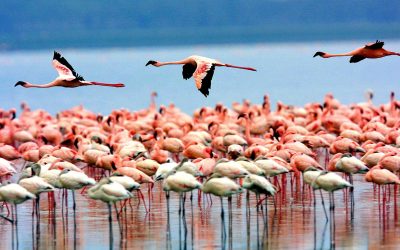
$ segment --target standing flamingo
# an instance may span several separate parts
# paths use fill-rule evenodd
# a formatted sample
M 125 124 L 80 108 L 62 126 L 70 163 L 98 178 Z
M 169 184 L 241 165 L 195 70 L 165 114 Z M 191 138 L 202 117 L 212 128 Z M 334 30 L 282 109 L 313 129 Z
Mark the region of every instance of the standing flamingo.
M 109 214 L 109 224 L 110 242 L 110 246 L 114 245 L 113 244 L 112 222 L 112 218 L 111 203 L 115 203 L 122 200 L 128 199 L 134 196 L 127 190 L 125 188 L 122 184 L 113 181 L 109 178 L 104 178 L 94 186 L 89 189 L 88 192 L 89 197 L 96 200 L 100 200 L 107 203 Z M 118 218 L 118 211 L 117 216 Z
M 3 218 L 16 225 L 18 220 L 17 217 L 17 204 L 23 203 L 24 202 L 29 199 L 34 199 L 37 197 L 36 196 L 28 191 L 23 187 L 20 185 L 15 183 L 11 183 L 11 184 L 0 186 L 0 201 L 4 201 L 15 204 L 14 205 L 15 217 L 15 219 L 10 219 L 2 215 L 0 215 Z
M 74 212 L 76 210 L 75 191 L 75 190 L 80 189 L 86 186 L 91 185 L 95 185 L 96 181 L 92 178 L 90 178 L 85 174 L 83 172 L 79 172 L 73 171 L 69 169 L 65 169 L 60 173 L 59 178 L 59 180 L 61 184 L 64 189 L 70 189 L 72 193 L 73 201 L 73 208 Z
M 319 56 L 325 58 L 344 56 L 351 56 L 350 61 L 350 63 L 356 63 L 367 58 L 374 59 L 392 55 L 395 55 L 400 56 L 400 53 L 389 51 L 388 51 L 384 49 L 383 50 L 384 42 L 376 40 L 376 42 L 374 43 L 370 43 L 366 45 L 363 47 L 359 48 L 347 53 L 335 54 L 331 54 L 319 51 L 315 53 L 314 57 Z
M 25 88 L 47 88 L 59 86 L 60 87 L 74 88 L 76 87 L 92 85 L 104 86 L 113 87 L 124 87 L 125 85 L 121 83 L 112 84 L 108 83 L 104 83 L 91 81 L 85 81 L 83 77 L 77 73 L 64 57 L 62 57 L 60 53 L 54 51 L 53 62 L 52 60 L 53 67 L 58 71 L 59 75 L 55 80 L 49 83 L 41 85 L 33 84 L 23 81 L 18 81 L 15 85 L 15 87 L 19 85 Z
M 331 236 L 331 247 L 334 248 L 335 246 L 335 220 L 334 216 L 335 212 L 334 211 L 335 207 L 334 202 L 334 191 L 349 187 L 351 188 L 354 186 L 335 173 L 333 172 L 322 171 L 315 179 L 312 184 L 313 189 L 322 189 L 329 192 L 330 206 L 330 214 Z M 323 198 L 321 195 L 321 200 L 323 203 Z M 325 206 L 324 209 L 325 211 Z M 324 207 L 324 203 L 323 204 Z
M 147 62 L 146 66 L 151 65 L 158 67 L 166 65 L 175 64 L 183 64 L 183 69 L 182 74 L 184 79 L 187 80 L 193 76 L 195 81 L 196 86 L 201 93 L 206 97 L 209 95 L 209 90 L 211 87 L 211 82 L 214 72 L 216 66 L 222 66 L 247 70 L 256 71 L 256 69 L 248 67 L 237 66 L 229 64 L 222 63 L 214 59 L 204 57 L 195 55 L 193 55 L 179 61 L 165 62 L 160 62 L 152 60 Z

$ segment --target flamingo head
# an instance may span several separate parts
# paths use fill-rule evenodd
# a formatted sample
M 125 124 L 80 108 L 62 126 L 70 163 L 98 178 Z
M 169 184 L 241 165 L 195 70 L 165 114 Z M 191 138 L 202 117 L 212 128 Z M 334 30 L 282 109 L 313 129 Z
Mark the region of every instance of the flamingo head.
M 324 57 L 326 53 L 319 51 L 315 53 L 313 57 L 320 56 L 320 57 Z
M 19 81 L 13 86 L 15 87 L 19 85 L 22 85 L 20 86 L 25 87 L 27 84 L 28 83 L 23 81 Z
M 156 66 L 157 66 L 157 64 L 158 62 L 153 60 L 149 60 L 146 64 L 145 66 L 151 65 Z

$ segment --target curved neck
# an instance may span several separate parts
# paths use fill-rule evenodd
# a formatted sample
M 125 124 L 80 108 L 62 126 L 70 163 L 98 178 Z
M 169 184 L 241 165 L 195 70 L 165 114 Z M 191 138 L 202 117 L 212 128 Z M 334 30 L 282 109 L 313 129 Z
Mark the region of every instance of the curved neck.
M 157 129 L 159 130 L 155 130 L 157 131 L 157 135 L 159 139 L 157 144 L 160 146 L 162 146 L 164 142 L 164 131 L 161 129 Z
M 245 119 L 246 124 L 245 122 L 245 136 L 248 144 L 251 145 L 251 141 L 250 126 L 250 120 L 247 116 Z

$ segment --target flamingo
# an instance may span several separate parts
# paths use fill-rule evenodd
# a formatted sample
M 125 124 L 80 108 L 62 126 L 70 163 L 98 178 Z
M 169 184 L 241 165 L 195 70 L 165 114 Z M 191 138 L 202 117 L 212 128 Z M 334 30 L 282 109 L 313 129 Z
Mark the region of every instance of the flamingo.
M 166 65 L 177 64 L 183 64 L 183 69 L 182 74 L 184 79 L 187 80 L 193 76 L 194 78 L 197 89 L 206 97 L 209 95 L 209 90 L 211 87 L 211 82 L 214 72 L 216 66 L 221 66 L 233 68 L 243 69 L 252 71 L 256 71 L 256 69 L 248 67 L 237 66 L 229 64 L 222 63 L 214 59 L 209 58 L 195 55 L 193 55 L 179 61 L 166 62 L 162 62 L 151 60 L 147 62 L 146 66 L 151 65 L 158 67 Z
M 180 193 L 191 191 L 195 189 L 201 188 L 201 183 L 197 181 L 195 177 L 192 175 L 186 172 L 182 171 L 178 171 L 173 174 L 169 175 L 164 181 L 163 186 L 163 190 L 166 191 L 174 191 Z
M 73 202 L 73 210 L 75 211 L 76 207 L 75 194 L 75 190 L 80 189 L 88 185 L 94 185 L 97 183 L 96 182 L 93 178 L 89 178 L 87 175 L 82 172 L 73 171 L 69 169 L 65 169 L 60 173 L 59 178 L 59 180 L 63 188 L 72 190 Z
M 220 196 L 221 208 L 221 218 L 223 223 L 224 221 L 223 196 L 224 197 L 228 197 L 228 203 L 229 215 L 231 216 L 232 199 L 232 195 L 237 193 L 241 193 L 243 189 L 231 179 L 225 176 L 223 177 L 219 174 L 218 173 L 214 173 L 209 177 L 203 185 L 201 189 L 204 193 L 210 193 L 216 196 Z
M 373 59 L 394 55 L 400 56 L 400 53 L 389 51 L 383 49 L 384 43 L 383 41 L 376 40 L 376 42 L 367 44 L 364 46 L 347 53 L 337 54 L 331 54 L 319 51 L 315 53 L 313 57 L 319 56 L 325 58 L 344 56 L 351 56 L 350 61 L 350 63 L 356 63 L 367 58 Z
M 255 163 L 244 157 L 240 157 L 236 159 L 236 162 L 240 163 L 242 167 L 246 169 L 249 173 L 250 174 L 259 175 L 263 175 L 265 174 L 264 170 L 263 170 L 255 164 Z
M 111 247 L 113 243 L 112 224 L 112 218 L 111 203 L 115 203 L 115 202 L 127 199 L 134 197 L 123 185 L 115 181 L 113 181 L 109 178 L 104 178 L 94 186 L 89 189 L 88 192 L 89 197 L 96 200 L 100 200 L 107 203 L 109 214 L 109 221 L 110 243 Z M 117 215 L 118 218 L 118 212 Z
M 238 157 L 242 156 L 244 152 L 243 147 L 237 144 L 230 144 L 228 148 L 228 155 L 232 160 L 236 160 Z
M 37 176 L 40 174 L 38 173 L 37 172 L 38 175 L 33 175 L 30 177 L 22 176 L 19 181 L 18 184 L 20 185 L 33 194 L 36 195 L 37 199 L 34 202 L 36 213 L 37 217 L 40 218 L 39 210 L 40 206 L 40 194 L 43 192 L 52 192 L 54 191 L 54 187 L 47 182 L 44 178 Z M 37 174 L 33 171 L 32 170 L 33 174 Z M 34 213 L 34 211 L 32 211 L 32 216 Z
M 230 161 L 224 158 L 218 161 L 215 166 L 213 170 L 213 174 L 217 174 L 221 176 L 225 176 L 232 179 L 241 178 L 242 178 L 248 175 L 249 173 L 241 164 L 235 161 Z
M 108 83 L 97 82 L 91 81 L 85 81 L 83 77 L 77 73 L 64 57 L 62 57 L 60 53 L 54 51 L 53 60 L 52 62 L 53 66 L 57 71 L 59 75 L 55 80 L 49 83 L 41 85 L 31 83 L 23 81 L 18 81 L 14 86 L 20 85 L 25 88 L 44 88 L 57 87 L 55 86 L 62 87 L 73 88 L 83 86 L 93 85 L 113 87 L 124 87 L 125 85 L 121 83 L 112 84 Z
M 14 205 L 15 213 L 15 219 L 13 220 L 1 215 L 0 216 L 1 217 L 9 221 L 9 222 L 17 224 L 17 205 L 26 201 L 27 200 L 36 198 L 36 196 L 28 191 L 23 187 L 20 185 L 15 183 L 11 183 L 11 184 L 0 186 L 0 201 L 4 201 L 15 204 Z
M 160 165 L 160 166 L 157 170 L 154 176 L 156 182 L 162 180 L 167 177 L 169 173 L 179 165 L 175 162 L 168 162 Z

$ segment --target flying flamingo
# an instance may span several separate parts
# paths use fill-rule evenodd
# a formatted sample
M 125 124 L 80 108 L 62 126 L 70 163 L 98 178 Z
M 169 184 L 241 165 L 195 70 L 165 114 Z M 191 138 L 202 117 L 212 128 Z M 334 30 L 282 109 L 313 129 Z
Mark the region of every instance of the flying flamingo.
M 183 69 L 182 74 L 184 79 L 187 80 L 193 76 L 195 81 L 196 86 L 201 93 L 206 97 L 209 95 L 209 90 L 211 87 L 211 82 L 214 72 L 216 66 L 223 66 L 233 68 L 243 69 L 247 70 L 256 71 L 256 69 L 248 67 L 237 66 L 229 64 L 222 63 L 214 59 L 204 57 L 195 55 L 193 55 L 179 61 L 165 62 L 160 62 L 152 60 L 147 62 L 146 66 L 151 65 L 158 67 L 166 65 L 175 64 L 183 64 Z
M 350 61 L 350 63 L 356 63 L 367 58 L 374 59 L 392 55 L 395 55 L 400 56 L 400 53 L 389 51 L 388 51 L 384 49 L 383 50 L 384 42 L 376 40 L 376 42 L 374 43 L 370 43 L 364 46 L 347 53 L 337 54 L 331 54 L 319 51 L 315 53 L 314 57 L 319 56 L 325 58 L 344 56 L 351 56 Z
M 104 86 L 113 87 L 124 87 L 125 85 L 121 83 L 112 84 L 108 83 L 97 82 L 91 81 L 85 81 L 83 77 L 77 73 L 64 57 L 62 57 L 60 53 L 54 51 L 53 62 L 52 60 L 53 67 L 58 71 L 59 75 L 55 80 L 49 83 L 41 85 L 33 84 L 23 81 L 19 81 L 14 85 L 15 87 L 19 85 L 26 88 L 47 88 L 59 86 L 60 87 L 74 88 L 76 87 L 92 85 Z

